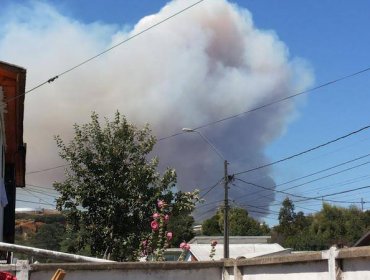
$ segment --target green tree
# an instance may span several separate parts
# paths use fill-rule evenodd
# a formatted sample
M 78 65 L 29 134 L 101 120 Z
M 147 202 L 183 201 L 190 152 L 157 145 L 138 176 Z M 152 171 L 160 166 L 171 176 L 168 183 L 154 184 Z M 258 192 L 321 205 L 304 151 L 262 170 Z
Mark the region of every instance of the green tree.
M 295 208 L 293 202 L 287 197 L 283 202 L 279 212 L 279 218 L 278 216 L 279 221 L 279 225 L 277 229 L 278 232 L 282 234 L 291 234 L 295 230 L 294 225 L 296 218 Z
M 187 241 L 191 240 L 195 235 L 193 230 L 194 222 L 194 218 L 189 214 L 187 215 L 182 215 L 174 216 L 170 217 L 170 220 L 168 226 L 168 230 L 174 233 L 173 239 L 171 243 L 172 243 L 172 247 L 174 247 L 178 248 L 178 247 L 184 240 Z
M 156 171 L 158 163 L 157 158 L 149 159 L 149 155 L 155 143 L 155 138 L 151 136 L 148 126 L 138 129 L 117 112 L 113 121 L 105 120 L 105 126 L 101 127 L 97 113 L 92 113 L 91 122 L 83 125 L 74 124 L 74 137 L 68 144 L 64 143 L 59 135 L 56 139 L 60 156 L 69 163 L 66 173 L 66 181 L 53 184 L 55 188 L 60 192 L 60 196 L 57 200 L 57 207 L 60 211 L 65 209 L 68 233 L 74 232 L 76 240 L 67 246 L 70 250 L 75 251 L 88 250 L 93 256 L 105 257 L 120 261 L 137 259 L 136 253 L 141 239 L 150 232 L 151 215 L 155 210 L 157 200 L 161 199 L 172 205 L 172 212 L 175 216 L 192 211 L 197 194 L 193 193 L 173 192 L 176 181 L 176 172 L 172 169 L 167 169 L 162 176 Z
M 220 227 L 219 222 L 220 217 L 218 213 L 215 213 L 217 214 L 208 219 L 203 222 L 202 227 L 202 232 L 204 235 L 211 236 L 217 236 L 222 235 L 222 232 Z
M 34 247 L 56 251 L 60 251 L 60 243 L 63 239 L 63 237 L 65 229 L 63 225 L 59 223 L 52 223 L 50 224 L 45 224 L 40 227 L 36 233 L 36 234 L 31 237 L 28 243 Z
M 281 208 L 279 216 L 279 225 L 274 228 L 272 236 L 274 241 L 279 243 L 286 247 L 292 248 L 296 250 L 321 250 L 328 249 L 331 245 L 349 246 L 353 245 L 361 236 L 369 230 L 369 214 L 365 212 L 360 211 L 357 207 L 353 206 L 346 208 L 334 206 L 324 203 L 321 210 L 313 215 L 305 216 L 303 212 L 294 213 L 294 204 L 290 199 L 285 199 Z
M 242 208 L 231 208 L 229 212 L 229 234 L 236 236 L 259 236 L 268 234 L 270 230 L 266 224 L 262 224 L 256 220 L 249 216 L 248 211 Z M 223 235 L 223 213 L 219 210 L 216 215 L 205 221 L 202 226 L 203 234 L 208 235 Z

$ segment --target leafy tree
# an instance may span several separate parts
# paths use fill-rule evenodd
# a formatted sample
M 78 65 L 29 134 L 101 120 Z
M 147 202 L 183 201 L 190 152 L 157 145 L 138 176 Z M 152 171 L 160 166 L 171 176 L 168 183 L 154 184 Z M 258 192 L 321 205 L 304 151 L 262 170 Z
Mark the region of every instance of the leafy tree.
M 274 228 L 272 236 L 274 241 L 280 243 L 285 247 L 289 247 L 298 250 L 320 250 L 327 249 L 334 244 L 342 246 L 351 246 L 365 233 L 369 230 L 369 213 L 360 211 L 357 207 L 353 206 L 347 208 L 332 206 L 324 202 L 321 210 L 313 215 L 305 216 L 303 212 L 294 213 L 294 204 L 290 199 L 285 199 L 279 213 L 279 225 Z
M 232 208 L 229 212 L 229 234 L 236 236 L 259 236 L 268 234 L 270 230 L 266 224 L 261 224 L 253 218 L 249 216 L 248 211 L 242 208 Z M 209 219 L 204 222 L 202 227 L 203 229 L 203 234 L 208 235 L 223 235 L 223 213 L 219 211 L 216 215 Z M 217 220 L 217 225 L 215 224 Z
M 69 250 L 75 251 L 88 250 L 93 256 L 109 258 L 120 261 L 137 259 L 136 253 L 141 240 L 150 230 L 150 221 L 157 200 L 161 199 L 173 205 L 172 213 L 176 216 L 191 211 L 194 206 L 195 193 L 173 192 L 176 181 L 176 172 L 172 169 L 167 169 L 162 176 L 156 171 L 158 163 L 156 158 L 148 159 L 156 140 L 151 134 L 148 126 L 138 129 L 117 112 L 113 121 L 105 120 L 105 126 L 101 127 L 97 113 L 92 113 L 91 122 L 83 125 L 74 124 L 74 137 L 68 144 L 64 143 L 59 135 L 55 139 L 60 150 L 59 155 L 69 163 L 66 173 L 66 181 L 53 184 L 55 188 L 61 195 L 57 200 L 57 209 L 66 210 L 67 230 L 71 237 L 71 233 L 75 233 L 75 241 L 67 246 Z
M 38 230 L 35 235 L 33 235 L 29 241 L 30 245 L 31 243 L 33 247 L 45 249 L 56 251 L 60 251 L 60 243 L 63 239 L 64 232 L 65 230 L 63 225 L 59 223 L 52 223 L 50 224 L 45 224 L 41 226 Z
M 172 246 L 178 248 L 179 246 L 184 240 L 187 241 L 191 240 L 195 235 L 193 229 L 194 223 L 194 219 L 189 213 L 188 215 L 184 215 L 172 216 L 170 219 L 168 226 L 168 230 L 175 233 L 174 234 L 172 241 Z
M 220 218 L 218 213 L 215 213 L 217 214 L 211 217 L 211 218 L 204 221 L 202 225 L 202 232 L 204 235 L 211 236 L 217 236 L 222 235 L 222 232 L 219 224 L 219 220 Z
M 278 220 L 279 218 L 279 226 L 277 229 L 277 231 L 283 234 L 287 234 L 291 233 L 294 229 L 294 225 L 296 218 L 296 214 L 294 210 L 294 205 L 292 201 L 288 198 L 286 198 L 283 202 L 280 210 Z

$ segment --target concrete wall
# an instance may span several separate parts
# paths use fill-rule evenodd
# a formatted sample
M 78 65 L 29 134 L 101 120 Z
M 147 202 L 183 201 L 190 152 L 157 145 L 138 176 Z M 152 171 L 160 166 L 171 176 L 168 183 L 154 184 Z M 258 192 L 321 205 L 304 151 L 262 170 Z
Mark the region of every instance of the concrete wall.
M 144 279 L 163 280 L 171 279 L 182 280 L 204 280 L 208 279 L 217 280 L 221 280 L 222 276 L 223 262 L 164 262 L 160 263 L 112 263 L 108 264 L 104 263 L 94 264 L 47 264 L 33 265 L 29 280 L 50 280 L 55 271 L 59 268 L 64 269 L 67 273 L 65 280 L 79 280 L 83 279 L 96 280 L 108 279 L 113 280 L 123 279 L 128 280 L 140 280 Z
M 341 249 L 333 248 L 327 251 L 287 255 L 283 256 L 265 257 L 252 259 L 238 260 L 229 260 L 225 261 L 224 278 L 226 280 L 289 280 L 293 279 L 306 280 L 312 279 L 343 280 L 370 280 L 370 247 L 364 247 Z
M 132 280 L 145 279 L 164 280 L 168 279 L 187 280 L 287 280 L 314 280 L 370 280 L 370 247 L 339 249 L 333 248 L 327 251 L 256 258 L 239 260 L 229 259 L 222 261 L 194 262 L 126 263 L 92 263 L 60 264 L 34 264 L 29 267 L 29 275 L 25 278 L 18 277 L 19 280 L 49 280 L 58 268 L 64 269 L 67 273 L 65 280 L 75 280 L 79 279 L 96 280 L 107 279 L 111 280 L 122 279 Z

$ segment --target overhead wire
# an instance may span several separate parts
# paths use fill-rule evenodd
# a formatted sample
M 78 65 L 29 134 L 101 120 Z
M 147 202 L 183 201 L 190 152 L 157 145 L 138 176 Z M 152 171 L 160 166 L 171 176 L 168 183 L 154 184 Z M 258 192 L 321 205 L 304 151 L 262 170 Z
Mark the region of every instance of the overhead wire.
M 210 192 L 220 184 L 220 183 L 223 179 L 222 177 L 219 181 L 210 187 L 204 189 L 202 190 L 208 189 L 210 189 L 201 196 L 200 197 L 199 199 L 202 199 L 203 198 Z
M 264 168 L 283 162 L 294 158 L 313 151 L 331 144 L 349 137 L 361 132 L 370 128 L 370 125 L 366 125 L 366 126 L 346 134 L 321 144 L 305 150 L 289 156 L 272 162 L 243 171 L 238 172 L 233 174 L 235 175 L 239 175 L 247 173 Z
M 56 188 L 51 187 L 43 186 L 32 184 L 26 183 L 26 186 L 35 188 L 50 192 L 60 193 L 56 190 L 54 189 Z
M 370 67 L 369 67 L 353 73 L 352 73 L 330 81 L 311 88 L 285 97 L 253 108 L 249 110 L 233 115 L 214 121 L 206 123 L 197 127 L 193 128 L 195 130 L 204 128 L 213 125 L 232 119 L 239 117 L 270 106 L 278 103 L 283 102 L 292 98 L 309 93 L 338 82 L 367 72 L 370 70 Z M 185 132 L 179 132 L 168 136 L 157 139 L 160 141 L 175 137 L 182 134 L 187 133 Z
M 134 34 L 112 46 L 101 52 L 85 60 L 58 74 L 39 84 L 21 94 L 17 95 L 5 101 L 9 102 L 27 94 L 45 85 L 53 82 L 57 79 L 66 74 L 84 65 L 93 60 L 114 49 L 122 45 L 150 30 L 168 21 L 182 13 L 201 3 L 206 0 L 200 0 L 178 11 L 150 26 Z
M 366 186 L 365 186 L 352 189 L 338 192 L 333 193 L 329 194 L 321 195 L 313 198 L 313 199 L 322 198 L 330 196 L 334 196 L 336 195 L 348 193 L 356 191 L 370 188 L 370 185 Z M 301 201 L 303 201 L 307 199 L 305 199 Z M 296 201 L 299 202 L 300 202 L 300 201 Z M 358 202 L 353 202 L 356 203 Z M 328 199 L 327 201 L 329 201 Z
M 285 194 L 289 196 L 304 199 L 301 201 L 308 200 L 322 200 L 320 199 L 324 196 L 314 197 L 310 197 L 294 194 L 283 191 L 278 190 L 260 185 L 252 182 L 249 182 L 239 178 L 236 178 L 234 179 L 250 185 L 267 190 L 273 191 L 273 192 Z M 343 201 L 329 200 L 332 202 L 340 203 L 344 203 Z M 347 203 L 358 203 L 356 202 L 344 202 Z
M 21 190 L 28 191 L 28 192 L 30 191 L 36 193 L 44 195 L 42 196 L 47 196 L 53 198 L 57 198 L 57 195 L 52 195 L 45 192 L 40 191 L 38 190 L 22 188 Z
M 28 175 L 38 173 L 49 171 L 63 167 L 69 166 L 69 164 L 62 164 L 64 165 L 59 165 L 57 166 L 44 169 L 38 170 L 27 172 L 26 171 L 26 175 Z
M 43 202 L 52 206 L 56 206 L 52 204 L 40 197 L 34 194 L 30 191 L 24 188 L 23 190 L 27 192 L 33 196 L 41 201 L 43 201 Z
M 297 188 L 308 184 L 322 180 L 339 174 L 355 169 L 361 167 L 370 163 L 370 161 L 366 162 L 358 165 L 347 168 L 324 176 L 310 180 L 297 185 L 282 189 L 281 191 L 285 191 Z M 306 178 L 312 175 L 315 175 L 329 170 L 335 168 L 333 167 L 325 169 L 324 170 L 312 173 L 309 175 L 304 176 L 297 179 L 294 179 L 288 182 L 282 183 L 283 184 L 278 184 L 274 187 L 278 187 L 297 180 L 302 178 Z M 263 191 L 257 191 L 250 194 L 251 196 L 259 193 Z M 336 167 L 340 166 L 343 164 L 335 166 Z M 354 161 L 350 161 L 348 162 L 352 162 Z
M 17 202 L 21 202 L 34 204 L 47 205 L 55 207 L 56 206 L 49 203 L 36 202 L 32 201 L 24 200 L 20 199 L 16 199 Z

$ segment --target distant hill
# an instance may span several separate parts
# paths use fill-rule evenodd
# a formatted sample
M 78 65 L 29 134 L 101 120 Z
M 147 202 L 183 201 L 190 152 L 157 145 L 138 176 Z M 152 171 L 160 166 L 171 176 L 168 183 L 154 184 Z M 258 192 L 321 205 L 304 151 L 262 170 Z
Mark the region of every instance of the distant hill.
M 64 234 L 65 230 L 65 219 L 63 215 L 59 212 L 55 210 L 45 210 L 36 212 L 35 211 L 19 212 L 16 213 L 15 232 L 16 230 L 15 239 L 15 243 L 17 244 L 29 246 L 39 248 L 55 250 L 60 248 L 59 244 Z

